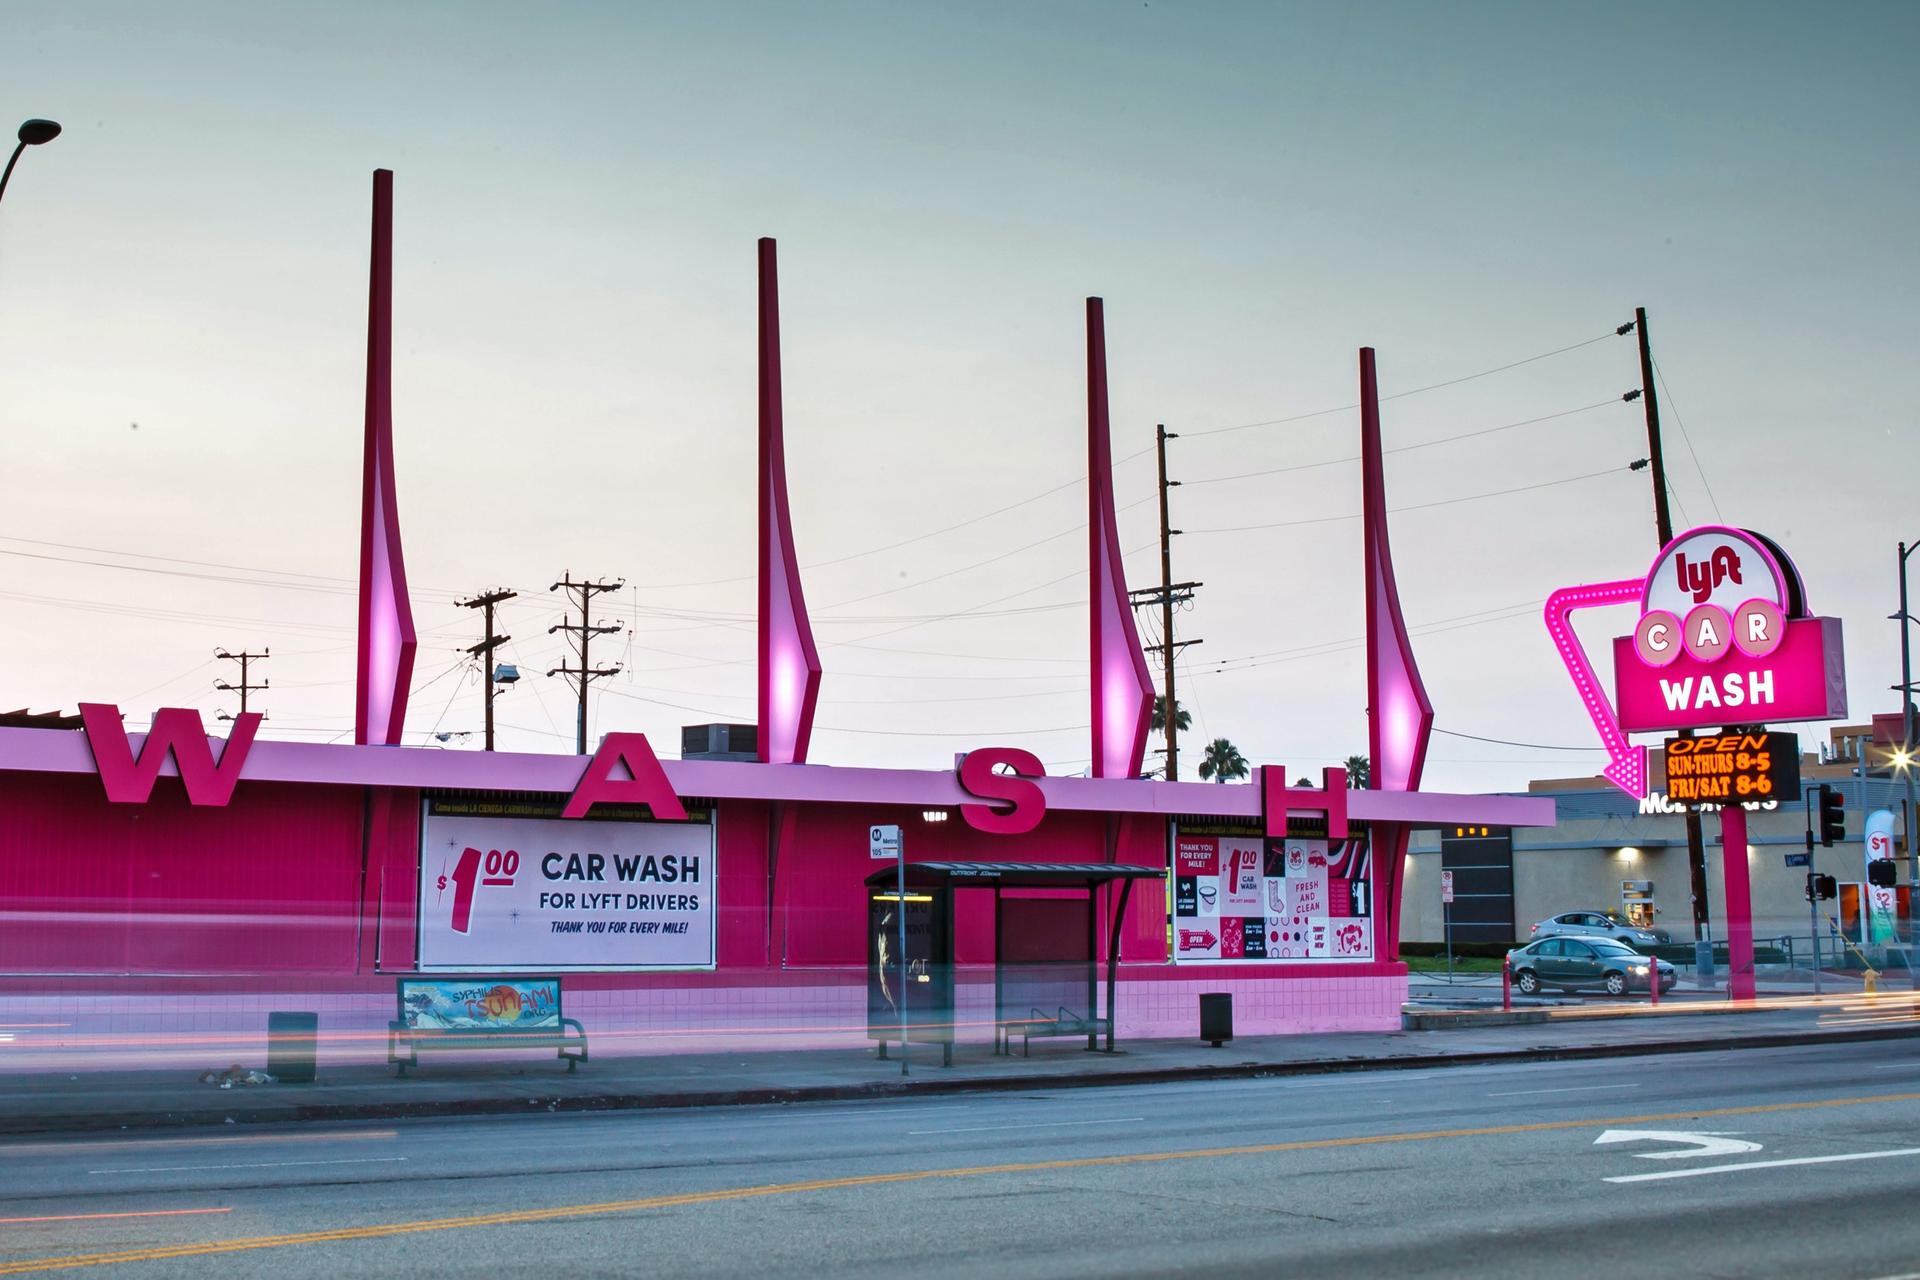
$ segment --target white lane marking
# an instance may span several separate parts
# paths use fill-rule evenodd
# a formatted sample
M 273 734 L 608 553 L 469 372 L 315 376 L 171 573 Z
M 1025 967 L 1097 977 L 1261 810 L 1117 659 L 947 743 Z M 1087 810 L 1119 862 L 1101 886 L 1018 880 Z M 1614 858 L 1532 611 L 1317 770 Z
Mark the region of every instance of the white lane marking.
M 408 1157 L 367 1158 L 197 1165 L 100 1169 L 87 1170 L 93 1175 L 170 1172 L 190 1172 L 306 1166 L 401 1162 L 408 1161 Z
M 1514 1091 L 1494 1092 L 1487 1093 L 1488 1097 L 1506 1097 L 1545 1094 L 1630 1089 L 1645 1087 L 1638 1083 L 1538 1089 Z
M 1611 1183 L 1630 1183 L 1686 1177 L 1702 1176 L 1747 1170 L 1814 1165 L 1920 1155 L 1920 1148 L 1903 1149 L 1833 1155 L 1770 1160 L 1727 1165 L 1683 1168 L 1644 1174 L 1609 1177 L 1602 1180 Z
M 1681 1143 L 1690 1149 L 1634 1153 L 1636 1158 L 1668 1159 L 1734 1155 L 1762 1150 L 1762 1144 L 1727 1136 L 1724 1132 L 1687 1132 L 1675 1131 L 1607 1130 L 1594 1140 L 1595 1145 L 1643 1141 Z
M 935 1129 L 909 1132 L 909 1136 L 921 1136 L 937 1134 L 975 1132 L 998 1130 L 1101 1125 L 1142 1122 L 1145 1117 L 1123 1117 L 1118 1118 L 1053 1122 L 1006 1124 Z

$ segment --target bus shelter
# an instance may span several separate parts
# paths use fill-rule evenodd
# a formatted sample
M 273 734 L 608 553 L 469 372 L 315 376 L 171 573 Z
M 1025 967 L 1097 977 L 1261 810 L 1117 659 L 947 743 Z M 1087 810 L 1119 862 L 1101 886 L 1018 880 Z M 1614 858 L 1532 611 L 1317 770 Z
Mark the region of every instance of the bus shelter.
M 951 1065 L 955 1025 L 954 893 L 958 890 L 988 891 L 993 895 L 995 1052 L 1011 1052 L 1011 1039 L 1020 1037 L 1026 1050 L 1033 1038 L 1086 1036 L 1086 1049 L 1114 1051 L 1116 978 L 1122 921 L 1135 880 L 1165 881 L 1163 868 L 1119 864 L 931 861 L 907 863 L 903 896 L 896 867 L 868 875 L 868 1034 L 885 1058 L 888 1045 L 903 1040 L 942 1044 L 944 1063 Z M 1100 1009 L 1101 966 L 1097 889 L 1117 881 L 1104 958 L 1105 1010 Z M 901 917 L 904 912 L 905 948 L 901 947 Z

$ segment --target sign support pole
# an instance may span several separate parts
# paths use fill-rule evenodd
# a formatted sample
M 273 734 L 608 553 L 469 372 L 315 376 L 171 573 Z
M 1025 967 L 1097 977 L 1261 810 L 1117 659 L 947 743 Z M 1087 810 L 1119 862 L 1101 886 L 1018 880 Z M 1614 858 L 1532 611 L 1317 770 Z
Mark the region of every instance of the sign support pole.
M 1729 998 L 1736 1000 L 1752 1000 L 1755 996 L 1753 929 L 1747 849 L 1747 814 L 1738 801 L 1725 805 L 1719 813 L 1723 847 L 1723 862 L 1729 954 Z
M 909 964 L 906 946 L 907 934 L 906 920 L 907 898 L 905 880 L 904 837 L 896 836 L 897 899 L 897 916 L 899 934 L 900 974 L 901 1073 L 903 1077 L 909 1076 L 908 1012 L 908 992 Z
M 1806 894 L 1809 903 L 1811 946 L 1811 961 L 1814 993 L 1817 997 L 1822 992 L 1822 975 L 1820 959 L 1820 944 L 1814 844 L 1811 815 L 1812 800 L 1816 788 L 1809 787 L 1804 795 L 1806 816 L 1805 846 L 1807 855 Z

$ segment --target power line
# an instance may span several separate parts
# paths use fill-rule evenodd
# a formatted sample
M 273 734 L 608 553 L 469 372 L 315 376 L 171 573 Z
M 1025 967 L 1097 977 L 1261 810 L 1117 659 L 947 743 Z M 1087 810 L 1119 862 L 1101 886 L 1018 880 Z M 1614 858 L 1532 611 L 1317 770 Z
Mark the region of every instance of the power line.
M 1615 467 L 1585 474 L 1493 491 L 1391 508 L 1392 513 L 1401 513 L 1454 505 L 1576 483 L 1618 473 L 1622 468 Z M 1213 534 L 1258 531 L 1361 519 L 1361 512 L 1348 514 L 1251 525 L 1192 530 L 1193 534 Z
M 1432 732 L 1452 737 L 1486 743 L 1532 749 L 1568 752 L 1604 752 L 1604 748 L 1588 746 L 1581 747 L 1534 743 L 1483 736 L 1437 728 Z
M 1507 424 L 1387 449 L 1384 453 L 1393 454 L 1410 452 L 1573 416 L 1620 403 L 1617 396 L 1592 404 Z M 1360 461 L 1359 454 L 1344 457 L 1185 481 L 1192 485 L 1210 484 L 1310 470 Z
M 967 527 L 1076 487 L 1087 480 L 1083 475 L 1002 507 L 943 527 L 877 547 L 802 565 L 802 569 L 824 568 L 903 547 Z M 1618 335 L 1608 333 L 1477 372 L 1381 397 L 1384 402 L 1451 387 L 1571 352 Z M 1285 417 L 1185 432 L 1195 438 L 1295 422 L 1349 411 L 1358 407 L 1358 402 Z M 653 591 L 679 590 L 753 580 L 753 573 L 679 583 L 645 584 L 638 589 Z M 1126 454 L 1115 461 L 1116 467 L 1154 452 L 1149 448 Z
M 1611 331 L 1593 338 L 1471 374 L 1380 397 L 1382 403 L 1458 385 L 1573 351 L 1618 335 Z M 1357 409 L 1358 402 L 1348 404 L 1269 420 L 1187 432 L 1188 436 L 1201 437 L 1235 432 L 1267 426 L 1282 425 Z
M 1664 373 L 1655 359 L 1651 361 L 1658 383 L 1683 437 L 1714 511 L 1716 521 L 1724 521 L 1717 501 L 1694 446 L 1677 409 L 1677 403 L 1664 379 Z

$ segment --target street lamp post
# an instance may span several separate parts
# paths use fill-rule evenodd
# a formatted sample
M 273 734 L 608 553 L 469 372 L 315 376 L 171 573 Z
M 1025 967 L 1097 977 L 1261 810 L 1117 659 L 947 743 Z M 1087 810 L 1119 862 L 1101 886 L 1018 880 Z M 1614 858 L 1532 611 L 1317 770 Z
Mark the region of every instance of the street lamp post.
M 5 190 L 18 159 L 26 147 L 41 145 L 51 141 L 61 133 L 61 127 L 56 121 L 34 118 L 22 122 L 17 134 L 18 142 L 7 163 L 4 172 L 0 172 L 0 198 L 4 197 Z
M 1915 985 L 1920 989 L 1920 970 L 1914 970 L 1912 952 L 1920 939 L 1916 911 L 1920 909 L 1920 845 L 1914 830 L 1916 818 L 1914 763 L 1915 741 L 1915 709 L 1912 696 L 1910 629 L 1913 621 L 1908 608 L 1907 560 L 1918 546 L 1902 541 L 1898 551 L 1899 585 L 1899 611 L 1894 617 L 1900 624 L 1902 677 L 1898 690 L 1902 697 L 1903 739 L 1896 761 L 1904 778 L 1906 796 L 1903 826 L 1909 859 L 1909 924 L 1908 955 L 1910 972 L 1916 974 Z

